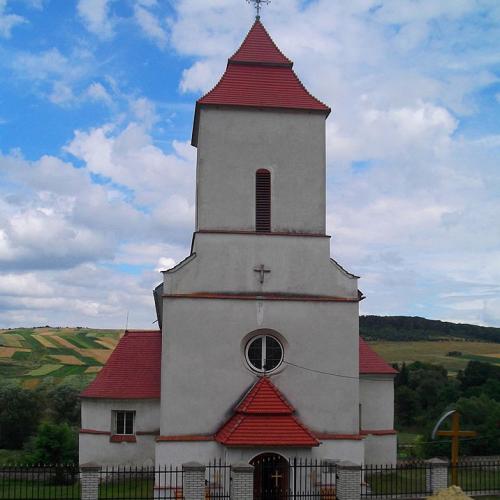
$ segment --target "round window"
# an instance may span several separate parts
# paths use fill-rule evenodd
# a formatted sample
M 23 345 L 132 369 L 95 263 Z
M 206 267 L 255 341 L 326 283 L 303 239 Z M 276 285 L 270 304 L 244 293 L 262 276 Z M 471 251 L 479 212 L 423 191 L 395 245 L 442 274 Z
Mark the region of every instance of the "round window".
M 280 342 L 275 337 L 268 335 L 261 335 L 251 339 L 246 346 L 246 358 L 249 365 L 253 370 L 260 372 L 268 372 L 277 368 L 283 362 L 283 348 Z

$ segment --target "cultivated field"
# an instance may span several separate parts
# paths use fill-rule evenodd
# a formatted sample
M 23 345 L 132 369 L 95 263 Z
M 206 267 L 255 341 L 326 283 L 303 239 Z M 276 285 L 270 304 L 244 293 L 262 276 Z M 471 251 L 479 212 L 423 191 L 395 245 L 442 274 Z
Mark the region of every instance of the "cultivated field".
M 76 376 L 83 381 L 89 381 L 94 378 L 108 358 L 121 335 L 121 331 L 113 330 L 102 330 L 78 328 L 52 328 L 45 327 L 4 330 L 0 330 L 0 378 L 19 380 L 27 388 L 36 388 L 41 381 L 50 377 L 54 383 L 58 383 L 70 376 Z
M 369 342 L 373 349 L 378 353 L 386 360 L 391 363 L 397 363 L 419 361 L 442 365 L 452 374 L 465 367 L 470 360 L 476 360 L 496 364 L 500 364 L 500 343 L 480 342 L 473 342 L 456 340 L 442 341 L 412 341 L 414 342 L 377 341 Z M 461 353 L 461 356 L 447 356 L 447 353 Z

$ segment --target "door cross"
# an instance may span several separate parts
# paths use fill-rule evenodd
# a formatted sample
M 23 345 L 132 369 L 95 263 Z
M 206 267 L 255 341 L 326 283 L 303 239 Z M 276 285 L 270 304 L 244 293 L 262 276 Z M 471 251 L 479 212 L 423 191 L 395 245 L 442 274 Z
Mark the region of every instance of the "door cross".
M 281 473 L 280 475 L 278 470 L 276 470 L 272 476 L 271 474 L 271 478 L 275 480 L 275 488 L 278 488 L 279 486 L 279 480 L 284 477 L 283 476 Z
M 262 285 L 264 283 L 265 275 L 265 274 L 270 273 L 271 273 L 271 270 L 269 269 L 265 269 L 265 267 L 262 263 L 260 266 L 254 269 L 254 272 L 256 272 L 260 274 L 259 280 Z

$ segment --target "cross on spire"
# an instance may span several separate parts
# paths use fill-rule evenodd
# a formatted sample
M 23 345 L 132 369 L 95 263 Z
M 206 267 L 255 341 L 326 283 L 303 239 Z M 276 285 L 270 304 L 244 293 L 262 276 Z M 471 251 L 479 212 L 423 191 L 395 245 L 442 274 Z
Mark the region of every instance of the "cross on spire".
M 260 18 L 260 12 L 262 8 L 262 5 L 265 4 L 267 5 L 270 4 L 271 0 L 247 0 L 248 3 L 253 4 L 256 10 L 256 19 L 259 20 Z

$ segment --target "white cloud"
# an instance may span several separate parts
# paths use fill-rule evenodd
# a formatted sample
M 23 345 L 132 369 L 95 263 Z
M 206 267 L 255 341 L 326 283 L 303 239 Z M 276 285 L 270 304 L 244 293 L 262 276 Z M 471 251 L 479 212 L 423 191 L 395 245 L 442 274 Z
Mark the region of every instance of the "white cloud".
M 6 13 L 7 4 L 7 0 L 0 0 L 0 37 L 6 38 L 10 38 L 13 28 L 20 25 L 28 22 L 24 17 L 14 14 L 10 13 Z
M 136 21 L 146 36 L 157 44 L 160 48 L 164 48 L 167 42 L 167 33 L 161 24 L 158 18 L 145 7 L 154 5 L 154 2 L 146 2 L 142 1 L 135 5 L 134 10 L 134 16 Z
M 113 34 L 113 25 L 111 20 L 109 17 L 109 5 L 111 0 L 78 0 L 77 9 L 79 15 L 89 31 L 103 38 L 110 38 Z
M 112 106 L 113 100 L 111 96 L 106 89 L 101 83 L 97 82 L 93 82 L 93 83 L 89 85 L 85 93 L 86 97 L 93 101 L 100 102 L 108 106 Z

